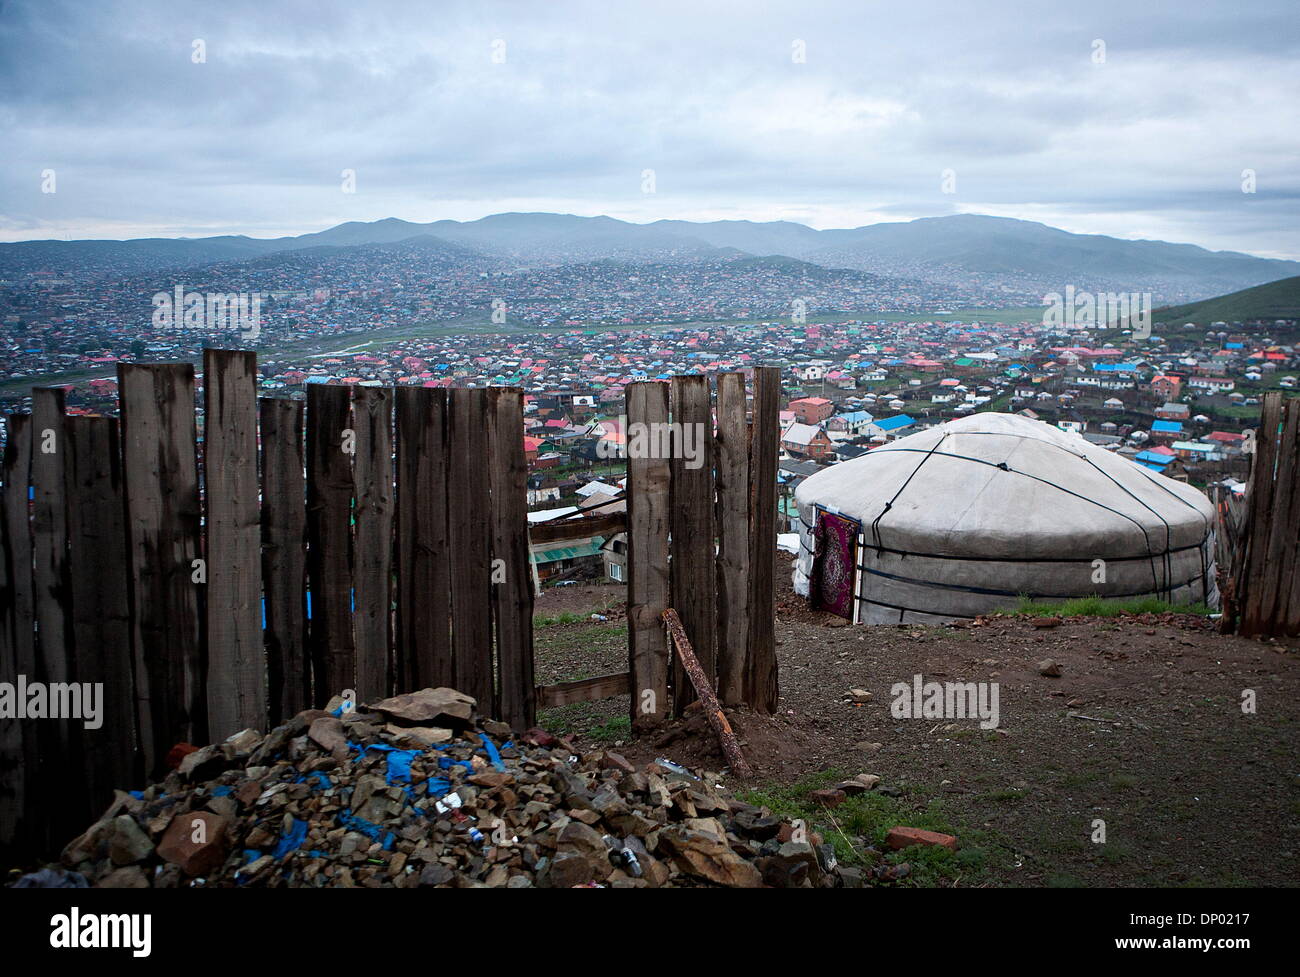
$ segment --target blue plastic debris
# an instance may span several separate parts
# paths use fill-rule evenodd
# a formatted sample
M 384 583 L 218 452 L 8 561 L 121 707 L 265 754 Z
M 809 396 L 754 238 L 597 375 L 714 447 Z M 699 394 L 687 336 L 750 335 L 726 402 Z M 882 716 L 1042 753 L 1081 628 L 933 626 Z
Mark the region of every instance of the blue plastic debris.
M 390 850 L 395 838 L 394 834 L 390 831 L 386 832 L 382 827 L 352 814 L 350 809 L 343 812 L 339 818 L 340 824 L 346 828 L 362 833 L 373 841 L 380 842 L 384 850 Z
M 506 769 L 501 759 L 500 753 L 490 737 L 485 733 L 479 734 L 485 750 L 496 771 L 505 773 Z
M 272 852 L 273 857 L 280 859 L 301 847 L 307 836 L 308 830 L 308 822 L 293 818 L 290 830 L 285 834 Z

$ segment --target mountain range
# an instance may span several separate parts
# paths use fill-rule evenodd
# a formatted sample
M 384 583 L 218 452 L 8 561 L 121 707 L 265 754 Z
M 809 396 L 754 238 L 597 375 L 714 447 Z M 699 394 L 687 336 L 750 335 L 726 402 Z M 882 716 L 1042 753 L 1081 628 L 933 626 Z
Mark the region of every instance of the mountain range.
M 520 265 L 551 265 L 604 258 L 629 262 L 685 262 L 783 256 L 830 268 L 844 268 L 914 280 L 954 284 L 976 277 L 1012 295 L 1059 291 L 1069 283 L 1081 288 L 1155 292 L 1158 301 L 1181 301 L 1207 297 L 1300 274 L 1300 262 L 1263 258 L 1237 252 L 1212 251 L 1193 245 L 1076 234 L 1035 222 L 980 215 L 958 215 L 823 231 L 792 222 L 662 220 L 641 225 L 612 218 L 543 213 L 502 213 L 467 222 L 448 220 L 418 223 L 397 219 L 343 223 L 320 232 L 270 239 L 234 236 L 181 239 L 37 241 L 0 244 L 0 277 L 10 278 L 42 270 L 58 274 L 132 272 L 191 267 L 313 248 L 362 248 L 421 239 L 424 245 L 449 257 L 480 255 Z

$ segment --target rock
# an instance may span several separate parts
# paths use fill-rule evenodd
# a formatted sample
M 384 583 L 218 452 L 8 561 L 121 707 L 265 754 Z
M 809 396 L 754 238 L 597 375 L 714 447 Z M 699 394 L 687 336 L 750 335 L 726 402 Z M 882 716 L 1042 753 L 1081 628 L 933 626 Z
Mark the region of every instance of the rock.
M 958 839 L 954 836 L 926 830 L 904 826 L 896 826 L 889 829 L 885 840 L 887 845 L 894 850 L 899 850 L 913 845 L 926 846 L 937 846 L 946 848 L 952 851 L 956 851 L 958 846 Z
M 837 789 L 822 789 L 812 791 L 809 796 L 812 801 L 829 808 L 834 808 L 844 803 L 846 799 L 846 795 L 845 791 Z
M 1062 625 L 1062 618 L 1053 616 L 1051 617 L 1040 617 L 1032 619 L 1030 623 L 1035 628 L 1042 629 L 1053 628 Z
M 95 888 L 114 888 L 133 889 L 150 888 L 149 881 L 143 870 L 137 864 L 115 869 L 96 883 Z
M 1046 677 L 1060 677 L 1062 673 L 1061 667 L 1058 663 L 1051 659 L 1046 659 L 1038 663 L 1038 670 L 1040 675 Z
M 841 867 L 839 873 L 843 888 L 860 888 L 864 885 L 865 874 L 863 870 L 855 867 Z
M 558 853 L 550 865 L 544 879 L 545 884 L 555 888 L 569 888 L 594 882 L 601 882 L 608 878 L 612 870 L 607 858 L 597 858 L 593 856 L 572 852 Z
M 184 755 L 177 768 L 180 775 L 187 780 L 196 781 L 207 779 L 214 776 L 229 765 L 229 759 L 218 744 L 195 750 Z
M 108 838 L 108 855 L 114 865 L 121 866 L 140 861 L 152 854 L 154 847 L 147 834 L 130 815 L 120 815 L 112 820 Z
M 863 752 L 875 752 L 883 748 L 883 744 L 876 742 L 861 741 L 854 744 L 854 749 Z
M 348 738 L 344 731 L 342 722 L 339 718 L 327 715 L 316 719 L 312 722 L 308 730 L 308 738 L 335 756 L 346 754 L 348 747 Z
M 435 863 L 426 866 L 421 872 L 419 878 L 419 885 L 425 887 L 432 887 L 445 885 L 451 882 L 455 875 L 447 866 Z
M 367 708 L 407 725 L 464 727 L 469 724 L 477 701 L 469 696 L 450 688 L 440 687 L 424 689 L 416 692 L 395 696 L 367 706 Z
M 753 864 L 741 858 L 724 842 L 719 842 L 712 835 L 675 825 L 661 830 L 659 837 L 659 851 L 669 855 L 679 870 L 717 884 L 733 887 L 754 888 L 762 884 L 762 874 Z
M 404 727 L 389 723 L 382 728 L 392 736 L 396 744 L 416 748 L 426 748 L 432 745 L 449 742 L 454 737 L 454 730 L 444 727 L 418 726 Z
M 226 739 L 223 745 L 230 748 L 234 756 L 246 756 L 251 754 L 261 742 L 264 737 L 256 730 L 249 728 L 234 734 Z
M 873 697 L 871 692 L 867 690 L 859 688 L 851 688 L 848 692 L 849 700 L 855 703 L 865 703 L 871 701 Z
M 226 818 L 204 811 L 194 811 L 178 816 L 172 821 L 158 846 L 158 856 L 175 865 L 188 877 L 206 876 L 224 862 L 227 852 L 226 830 L 228 822 Z
M 874 789 L 880 782 L 881 778 L 875 775 L 862 773 L 850 780 L 841 782 L 835 788 L 849 796 L 855 796 Z

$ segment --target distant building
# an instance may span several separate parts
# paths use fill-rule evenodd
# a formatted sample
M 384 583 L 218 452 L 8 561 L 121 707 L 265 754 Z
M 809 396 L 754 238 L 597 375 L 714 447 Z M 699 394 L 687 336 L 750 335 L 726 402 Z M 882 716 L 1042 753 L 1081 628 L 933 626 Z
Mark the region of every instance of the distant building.
M 802 423 L 794 423 L 781 436 L 781 447 L 794 457 L 813 460 L 820 460 L 830 457 L 833 453 L 833 445 L 829 437 L 821 427 Z
M 816 425 L 830 417 L 834 411 L 834 405 L 829 399 L 817 397 L 807 397 L 791 401 L 789 407 L 798 421 L 807 425 Z

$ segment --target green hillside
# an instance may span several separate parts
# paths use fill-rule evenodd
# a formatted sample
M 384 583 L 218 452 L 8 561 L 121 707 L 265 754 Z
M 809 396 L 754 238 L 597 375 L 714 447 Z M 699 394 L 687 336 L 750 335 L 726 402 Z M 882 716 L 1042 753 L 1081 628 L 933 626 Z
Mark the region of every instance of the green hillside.
M 1188 321 L 1204 324 L 1216 321 L 1232 322 L 1237 321 L 1285 319 L 1300 319 L 1300 276 L 1287 278 L 1198 302 L 1155 310 L 1153 315 L 1156 322 Z

